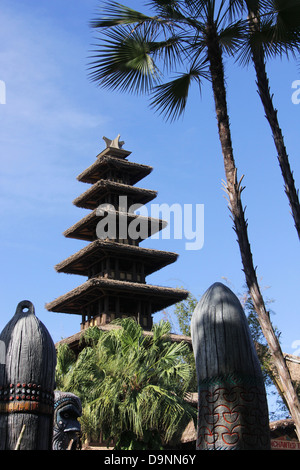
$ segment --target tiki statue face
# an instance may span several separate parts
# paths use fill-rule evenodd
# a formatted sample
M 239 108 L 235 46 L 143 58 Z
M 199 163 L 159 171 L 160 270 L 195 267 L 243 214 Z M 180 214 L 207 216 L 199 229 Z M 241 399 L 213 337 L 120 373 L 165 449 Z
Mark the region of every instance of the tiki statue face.
M 54 418 L 53 433 L 52 450 L 75 450 L 80 447 L 80 437 L 81 427 L 78 419 L 82 413 L 82 408 L 80 399 L 76 395 L 67 392 L 55 391 L 54 404 Z

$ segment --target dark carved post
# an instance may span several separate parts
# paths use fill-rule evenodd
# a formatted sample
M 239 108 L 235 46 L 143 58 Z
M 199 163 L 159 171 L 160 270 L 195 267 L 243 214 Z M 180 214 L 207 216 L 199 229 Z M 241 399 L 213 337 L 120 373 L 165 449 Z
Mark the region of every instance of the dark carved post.
M 82 414 L 82 409 L 81 400 L 75 394 L 68 392 L 64 392 L 56 390 L 54 394 L 54 420 L 53 435 L 52 450 L 81 450 L 81 426 L 78 419 Z
M 15 314 L 3 330 L 0 336 L 0 344 L 5 345 L 5 363 L 0 364 L 0 450 L 14 450 L 17 445 L 20 450 L 50 450 L 53 430 L 53 415 L 54 411 L 53 400 L 55 381 L 56 353 L 52 339 L 48 331 L 41 321 L 35 315 L 33 303 L 25 300 L 19 303 Z
M 196 363 L 198 382 L 198 411 L 197 450 L 270 450 L 270 445 L 268 410 L 265 389 L 260 365 L 251 336 L 244 311 L 238 299 L 229 288 L 220 283 L 214 283 L 205 293 L 199 302 L 192 316 L 191 327 L 192 342 Z

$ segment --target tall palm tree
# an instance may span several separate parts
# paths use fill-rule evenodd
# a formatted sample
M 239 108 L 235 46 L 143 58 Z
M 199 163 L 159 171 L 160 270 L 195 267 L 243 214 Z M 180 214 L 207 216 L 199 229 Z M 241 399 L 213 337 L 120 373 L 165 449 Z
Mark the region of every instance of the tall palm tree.
M 227 103 L 223 61 L 223 53 L 235 53 L 241 46 L 244 39 L 245 23 L 240 19 L 234 22 L 233 17 L 243 9 L 245 4 L 243 0 L 170 0 L 152 0 L 150 4 L 156 13 L 153 17 L 114 2 L 107 2 L 103 16 L 91 22 L 91 26 L 102 32 L 100 48 L 95 51 L 94 60 L 91 64 L 91 78 L 101 86 L 113 89 L 138 93 L 152 93 L 152 106 L 157 109 L 168 119 L 175 119 L 184 112 L 190 87 L 194 83 L 200 86 L 203 79 L 208 78 L 212 85 L 219 136 L 223 157 L 226 180 L 224 188 L 228 196 L 229 207 L 238 242 L 247 285 L 264 335 L 267 341 L 279 374 L 286 399 L 300 439 L 300 404 L 296 393 L 277 338 L 273 329 L 259 286 L 248 236 L 247 224 L 242 203 L 241 194 L 244 188 L 238 178 L 233 151 Z M 173 68 L 177 68 L 178 73 L 176 78 L 165 83 L 160 82 L 163 76 L 163 71 L 169 72 Z M 158 64 L 162 64 L 164 70 L 159 69 Z M 181 70 L 185 65 L 186 71 Z
M 84 338 L 86 346 L 69 369 L 64 383 L 67 390 L 75 393 L 81 398 L 83 405 L 83 431 L 87 432 L 99 437 L 101 431 L 105 438 L 118 438 L 118 448 L 144 448 L 170 441 L 174 435 L 181 434 L 191 420 L 196 420 L 196 410 L 184 400 L 192 375 L 192 367 L 182 360 L 182 356 L 188 353 L 189 347 L 183 343 L 173 343 L 169 340 L 170 324 L 166 322 L 155 323 L 151 335 L 144 335 L 141 327 L 132 319 L 128 318 L 116 323 L 117 328 L 104 332 L 95 327 L 90 329 Z M 66 353 L 65 349 L 58 352 L 63 357 L 58 363 L 62 363 Z
M 291 211 L 299 238 L 300 240 L 300 210 L 299 193 L 295 186 L 293 174 L 291 169 L 282 131 L 279 125 L 278 115 L 273 103 L 273 97 L 270 90 L 269 81 L 266 69 L 266 57 L 292 53 L 299 51 L 300 45 L 300 0 L 290 0 L 264 1 L 263 3 L 259 0 L 246 0 L 248 12 L 249 32 L 249 41 L 245 41 L 248 47 L 243 51 L 242 60 L 247 63 L 251 57 L 253 62 L 256 74 L 256 81 L 260 98 L 273 135 L 274 142 L 278 155 L 278 159 L 284 182 L 285 191 L 288 198 Z

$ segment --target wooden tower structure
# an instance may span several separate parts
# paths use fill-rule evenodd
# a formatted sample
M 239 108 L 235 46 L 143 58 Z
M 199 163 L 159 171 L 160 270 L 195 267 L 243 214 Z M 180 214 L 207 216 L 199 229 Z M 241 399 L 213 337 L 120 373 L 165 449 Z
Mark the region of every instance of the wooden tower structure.
M 177 260 L 178 255 L 175 253 L 140 247 L 139 242 L 165 227 L 164 221 L 135 214 L 137 207 L 144 205 L 156 197 L 156 191 L 139 188 L 134 185 L 153 170 L 150 166 L 135 163 L 127 160 L 131 152 L 122 149 L 124 142 L 119 141 L 119 135 L 113 141 L 103 137 L 106 143 L 106 149 L 97 156 L 95 162 L 77 177 L 78 181 L 92 185 L 72 202 L 78 207 L 87 209 L 91 211 L 77 223 L 64 232 L 65 237 L 89 241 L 88 245 L 76 253 L 55 266 L 56 272 L 82 275 L 88 278 L 82 285 L 59 297 L 46 305 L 48 311 L 81 315 L 81 330 L 91 326 L 99 326 L 109 323 L 113 320 L 130 316 L 135 318 L 146 331 L 152 328 L 152 315 L 187 297 L 189 291 L 146 284 L 146 276 Z

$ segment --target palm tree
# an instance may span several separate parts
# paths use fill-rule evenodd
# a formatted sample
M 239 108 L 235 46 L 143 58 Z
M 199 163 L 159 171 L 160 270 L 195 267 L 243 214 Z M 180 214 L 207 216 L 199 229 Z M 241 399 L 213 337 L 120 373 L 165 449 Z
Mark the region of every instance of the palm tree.
M 105 332 L 95 327 L 88 330 L 84 337 L 86 346 L 70 368 L 65 381 L 67 389 L 80 397 L 83 404 L 83 432 L 99 438 L 100 430 L 106 438 L 118 438 L 117 448 L 153 448 L 171 440 L 174 436 L 183 432 L 189 422 L 196 419 L 196 410 L 184 400 L 192 375 L 192 368 L 182 360 L 182 356 L 188 352 L 188 346 L 183 343 L 173 343 L 169 340 L 170 326 L 169 322 L 161 322 L 153 327 L 152 334 L 144 335 L 141 327 L 132 319 L 128 318 L 115 323 L 116 328 Z M 63 355 L 67 352 L 61 349 Z
M 106 3 L 105 16 L 91 22 L 91 26 L 102 32 L 100 48 L 95 51 L 94 60 L 91 64 L 91 78 L 101 86 L 113 89 L 138 93 L 152 93 L 151 105 L 162 113 L 166 119 L 175 119 L 184 112 L 190 87 L 194 82 L 200 87 L 203 79 L 208 78 L 212 85 L 219 136 L 223 157 L 226 180 L 224 188 L 228 196 L 229 207 L 238 242 L 247 285 L 264 335 L 267 341 L 282 383 L 285 396 L 300 439 L 300 404 L 281 350 L 280 345 L 272 326 L 259 286 L 253 260 L 241 195 L 244 188 L 238 178 L 233 151 L 227 103 L 223 61 L 223 53 L 234 54 L 242 45 L 245 38 L 245 22 L 240 19 L 233 22 L 234 15 L 241 12 L 245 5 L 243 0 L 220 0 L 216 6 L 216 0 L 151 0 L 150 5 L 155 9 L 156 15 L 150 16 L 114 2 Z M 168 73 L 173 67 L 179 70 L 177 78 L 165 83 L 160 83 L 164 73 L 158 67 L 158 63 L 162 64 L 164 70 Z M 186 71 L 181 70 L 186 65 Z
M 67 344 L 59 344 L 57 350 L 57 361 L 55 373 L 55 381 L 57 390 L 63 390 L 67 391 L 68 387 L 68 380 L 71 374 L 70 372 L 73 366 L 76 361 L 75 353 L 71 350 Z
M 291 211 L 299 238 L 300 240 L 300 206 L 298 194 L 291 169 L 282 131 L 279 125 L 277 111 L 274 106 L 269 84 L 269 80 L 266 70 L 266 63 L 265 58 L 271 56 L 292 53 L 296 50 L 299 51 L 300 37 L 300 0 L 286 0 L 274 3 L 274 1 L 262 2 L 259 0 L 246 0 L 248 10 L 249 32 L 249 41 L 245 41 L 247 46 L 242 55 L 242 60 L 247 63 L 251 57 L 253 62 L 256 74 L 256 81 L 260 98 L 268 121 L 272 132 L 274 142 L 278 155 L 278 159 L 285 186 L 285 191 L 288 198 Z

